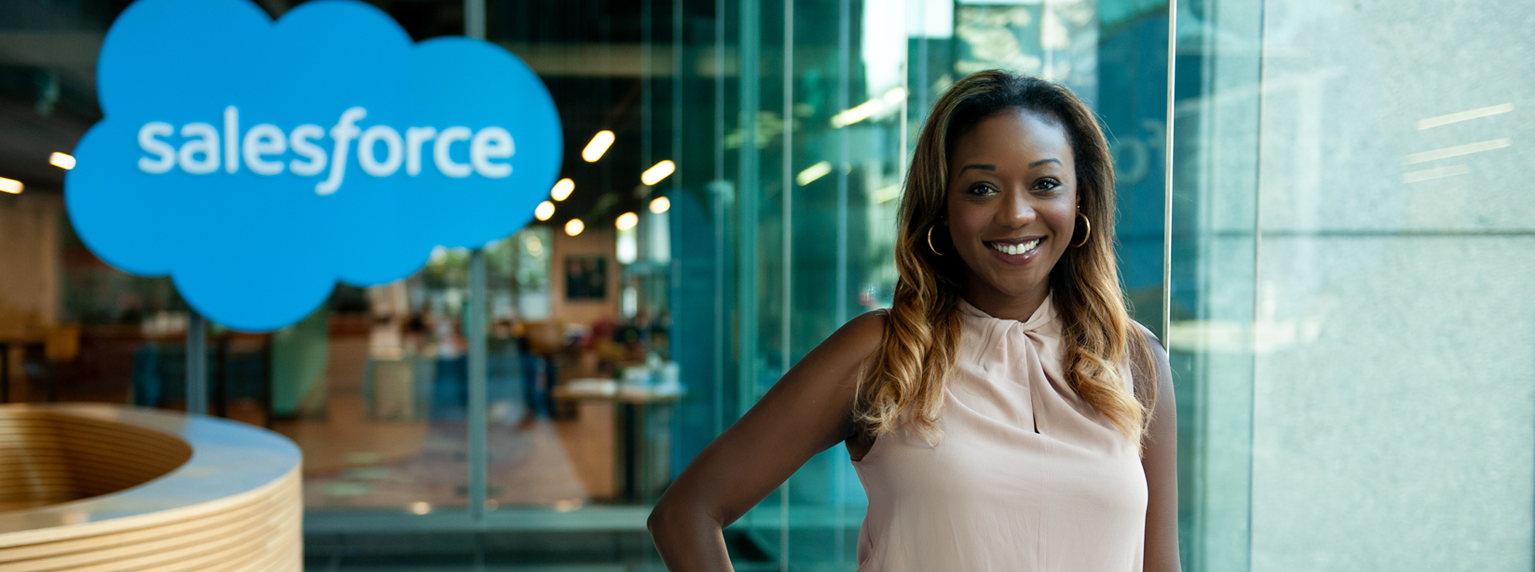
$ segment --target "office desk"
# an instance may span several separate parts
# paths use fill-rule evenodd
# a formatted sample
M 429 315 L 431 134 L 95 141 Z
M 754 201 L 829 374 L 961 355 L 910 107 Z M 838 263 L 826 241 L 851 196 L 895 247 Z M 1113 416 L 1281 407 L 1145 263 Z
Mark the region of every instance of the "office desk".
M 670 483 L 672 470 L 671 460 L 672 429 L 677 403 L 686 396 L 679 392 L 658 391 L 653 388 L 627 388 L 613 382 L 601 383 L 597 380 L 573 380 L 555 388 L 551 394 L 556 401 L 598 401 L 612 404 L 614 435 L 612 456 L 614 461 L 615 500 L 632 503 L 655 502 Z

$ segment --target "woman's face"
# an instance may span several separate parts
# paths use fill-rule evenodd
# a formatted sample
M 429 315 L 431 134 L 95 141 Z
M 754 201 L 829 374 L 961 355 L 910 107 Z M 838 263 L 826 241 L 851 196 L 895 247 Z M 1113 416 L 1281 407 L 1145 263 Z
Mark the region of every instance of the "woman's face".
M 947 196 L 947 226 L 956 252 L 966 265 L 965 299 L 994 316 L 1025 319 L 1048 295 L 1048 274 L 1068 247 L 1076 224 L 1077 184 L 1072 150 L 1064 128 L 1047 116 L 1013 108 L 985 119 L 955 142 L 950 157 Z

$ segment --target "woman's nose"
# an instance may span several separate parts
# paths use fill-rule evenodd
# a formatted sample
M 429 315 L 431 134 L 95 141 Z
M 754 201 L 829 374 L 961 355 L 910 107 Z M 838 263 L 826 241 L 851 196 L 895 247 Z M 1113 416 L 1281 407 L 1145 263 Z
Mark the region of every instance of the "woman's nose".
M 995 219 L 996 224 L 1010 228 L 1021 228 L 1032 222 L 1036 216 L 1036 212 L 1025 192 L 1008 192 L 1000 203 Z

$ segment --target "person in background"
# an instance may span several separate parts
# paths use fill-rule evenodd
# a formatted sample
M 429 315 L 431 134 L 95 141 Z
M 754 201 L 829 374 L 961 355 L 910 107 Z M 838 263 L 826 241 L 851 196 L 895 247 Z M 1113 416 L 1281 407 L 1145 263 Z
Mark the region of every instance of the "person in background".
M 1109 148 L 1093 114 L 1069 89 L 1040 79 L 991 70 L 963 78 L 939 99 L 920 136 L 900 207 L 896 254 L 899 277 L 891 308 L 856 317 L 796 364 L 755 406 L 704 450 L 663 495 L 649 519 L 649 529 L 668 569 L 678 571 L 731 569 L 721 530 L 775 489 L 813 455 L 844 442 L 870 501 L 856 551 L 859 571 L 1179 571 L 1175 410 L 1166 353 L 1149 331 L 1130 320 L 1117 271 L 1114 234 L 1115 184 Z
M 555 356 L 563 346 L 563 336 L 558 323 L 550 321 L 524 323 L 521 348 L 523 363 L 523 392 L 526 409 L 523 425 L 528 426 L 539 417 L 550 417 L 555 412 L 551 392 L 559 379 Z

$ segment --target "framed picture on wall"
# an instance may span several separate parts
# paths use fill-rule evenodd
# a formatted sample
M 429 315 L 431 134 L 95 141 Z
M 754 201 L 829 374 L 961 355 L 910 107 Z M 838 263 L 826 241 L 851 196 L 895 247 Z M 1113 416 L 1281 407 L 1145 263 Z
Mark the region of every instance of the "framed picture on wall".
M 565 296 L 567 300 L 601 301 L 607 299 L 607 257 L 602 255 L 572 255 L 565 258 Z

